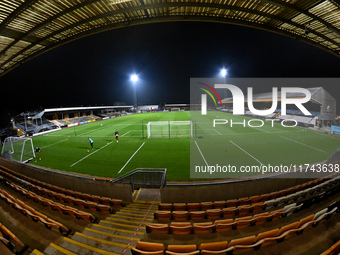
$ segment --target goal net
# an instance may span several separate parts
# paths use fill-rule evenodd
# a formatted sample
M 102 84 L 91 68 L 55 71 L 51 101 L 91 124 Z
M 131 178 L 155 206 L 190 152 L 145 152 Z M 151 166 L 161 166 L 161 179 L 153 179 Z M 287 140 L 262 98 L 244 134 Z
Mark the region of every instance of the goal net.
M 180 111 L 182 109 L 178 108 L 171 108 L 171 111 Z
M 32 139 L 30 138 L 9 137 L 7 137 L 3 143 L 2 152 L 1 154 L 4 154 L 6 152 L 10 153 L 13 159 L 17 161 L 24 162 L 26 162 L 34 158 L 35 158 L 35 153 Z
M 187 138 L 192 137 L 193 131 L 192 126 L 192 122 L 190 121 L 155 121 L 153 122 L 149 122 L 147 125 L 147 130 L 148 138 Z

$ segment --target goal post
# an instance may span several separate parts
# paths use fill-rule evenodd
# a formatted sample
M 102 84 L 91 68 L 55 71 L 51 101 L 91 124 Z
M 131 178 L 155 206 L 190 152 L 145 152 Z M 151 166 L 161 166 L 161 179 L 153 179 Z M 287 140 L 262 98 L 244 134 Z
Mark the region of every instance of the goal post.
M 147 127 L 147 137 L 150 138 L 189 138 L 193 136 L 193 126 L 191 121 L 151 121 L 153 122 L 148 122 Z
M 35 158 L 35 153 L 32 139 L 30 138 L 9 137 L 7 137 L 4 142 L 3 145 L 1 154 L 4 154 L 5 152 L 9 152 L 14 160 L 22 162 L 26 162 Z
M 172 113 L 174 111 L 180 111 L 182 109 L 178 108 L 171 108 Z

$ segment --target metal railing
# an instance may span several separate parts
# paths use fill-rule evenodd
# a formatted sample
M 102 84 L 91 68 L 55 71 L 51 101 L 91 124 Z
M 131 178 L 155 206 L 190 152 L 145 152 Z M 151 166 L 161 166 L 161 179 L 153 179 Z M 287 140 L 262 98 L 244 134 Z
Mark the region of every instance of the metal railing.
M 162 187 L 166 186 L 166 169 L 164 168 L 138 168 L 134 170 L 133 170 L 128 173 L 110 181 L 112 183 L 117 183 L 130 184 L 132 188 L 132 190 L 135 190 L 141 188 L 153 188 L 158 189 Z

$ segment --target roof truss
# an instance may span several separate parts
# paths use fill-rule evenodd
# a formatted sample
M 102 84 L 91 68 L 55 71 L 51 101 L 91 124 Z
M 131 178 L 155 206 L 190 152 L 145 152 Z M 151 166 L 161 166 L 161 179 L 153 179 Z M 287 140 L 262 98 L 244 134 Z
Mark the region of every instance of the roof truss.
M 169 21 L 208 21 L 242 25 L 266 30 L 295 38 L 323 49 L 339 57 L 340 53 L 340 0 L 334 0 L 90 0 L 1 0 L 0 5 L 0 77 L 22 63 L 58 46 L 79 38 L 104 31 L 133 25 Z

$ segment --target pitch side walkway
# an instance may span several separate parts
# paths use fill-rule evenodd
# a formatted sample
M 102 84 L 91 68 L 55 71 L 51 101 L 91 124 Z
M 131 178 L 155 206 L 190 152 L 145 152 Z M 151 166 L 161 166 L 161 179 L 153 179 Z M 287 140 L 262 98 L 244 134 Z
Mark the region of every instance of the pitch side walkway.
M 157 190 L 140 189 L 134 193 L 135 201 L 96 224 L 90 224 L 82 233 L 77 232 L 71 237 L 65 237 L 58 243 L 52 243 L 47 247 L 43 253 L 37 250 L 33 250 L 32 254 L 39 255 L 72 255 L 91 254 L 118 255 L 122 254 L 131 255 L 129 247 L 137 245 L 135 243 L 144 237 L 142 236 L 146 233 L 145 229 L 145 225 L 153 221 L 153 213 L 157 210 L 160 199 L 157 200 L 157 193 L 159 197 L 159 191 Z

